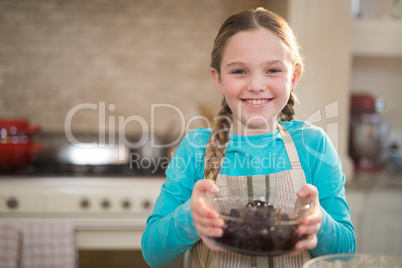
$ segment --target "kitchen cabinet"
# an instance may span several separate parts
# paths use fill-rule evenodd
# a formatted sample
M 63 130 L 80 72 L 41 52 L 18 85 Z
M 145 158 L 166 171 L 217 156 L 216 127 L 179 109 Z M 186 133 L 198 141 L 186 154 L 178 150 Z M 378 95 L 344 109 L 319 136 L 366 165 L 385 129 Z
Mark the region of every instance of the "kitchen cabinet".
M 355 191 L 346 191 L 346 198 L 350 209 L 351 219 L 355 229 L 355 234 L 357 246 L 357 250 L 361 252 L 364 252 L 360 250 L 365 246 L 360 242 L 364 242 L 362 238 L 362 227 L 364 224 L 364 211 L 366 200 L 366 196 L 363 192 Z
M 402 20 L 383 20 L 365 19 L 359 20 L 355 19 L 352 24 L 352 34 L 351 38 L 352 42 L 351 48 L 353 56 L 368 57 L 402 57 Z
M 363 230 L 363 237 L 367 239 L 367 243 L 364 243 L 367 247 L 366 251 L 370 253 L 385 254 L 389 255 L 402 256 L 402 206 L 401 208 L 402 200 L 402 191 L 389 191 L 376 191 L 370 194 L 367 198 L 367 206 L 366 213 L 367 213 L 365 222 L 367 225 Z
M 355 227 L 355 231 L 357 243 L 357 252 L 362 253 L 381 254 L 395 256 L 402 256 L 402 202 L 402 186 L 398 187 L 365 189 L 357 189 L 360 187 L 353 187 L 353 189 L 346 189 L 346 195 L 347 201 L 350 207 L 352 221 Z

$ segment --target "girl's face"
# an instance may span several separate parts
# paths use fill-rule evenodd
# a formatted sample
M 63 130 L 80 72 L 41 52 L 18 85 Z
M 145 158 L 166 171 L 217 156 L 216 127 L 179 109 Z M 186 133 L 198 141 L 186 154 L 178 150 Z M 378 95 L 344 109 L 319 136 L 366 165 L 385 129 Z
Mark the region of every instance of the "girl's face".
M 221 71 L 220 75 L 216 69 L 211 68 L 211 75 L 217 87 L 224 95 L 228 104 L 232 111 L 234 116 L 233 121 L 233 132 L 237 134 L 250 135 L 255 135 L 275 131 L 277 126 L 277 116 L 285 106 L 289 98 L 291 90 L 295 85 L 300 75 L 299 73 L 293 73 L 292 62 L 280 39 L 272 32 L 264 28 L 259 28 L 255 30 L 243 31 L 236 34 L 229 39 L 226 45 L 222 59 L 221 66 Z

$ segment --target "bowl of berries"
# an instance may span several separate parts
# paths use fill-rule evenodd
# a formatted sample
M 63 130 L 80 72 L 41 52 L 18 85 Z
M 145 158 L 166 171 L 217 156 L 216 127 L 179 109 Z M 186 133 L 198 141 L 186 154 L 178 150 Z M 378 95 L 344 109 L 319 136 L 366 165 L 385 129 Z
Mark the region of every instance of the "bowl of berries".
M 210 207 L 219 212 L 220 216 L 225 222 L 223 229 L 223 235 L 220 237 L 211 237 L 213 242 L 224 249 L 238 253 L 259 256 L 276 256 L 286 254 L 295 250 L 295 244 L 304 237 L 296 231 L 298 227 L 310 212 L 313 204 L 309 198 L 298 198 L 295 192 L 272 188 L 233 185 L 229 186 L 220 186 L 218 194 L 208 194 L 207 197 Z

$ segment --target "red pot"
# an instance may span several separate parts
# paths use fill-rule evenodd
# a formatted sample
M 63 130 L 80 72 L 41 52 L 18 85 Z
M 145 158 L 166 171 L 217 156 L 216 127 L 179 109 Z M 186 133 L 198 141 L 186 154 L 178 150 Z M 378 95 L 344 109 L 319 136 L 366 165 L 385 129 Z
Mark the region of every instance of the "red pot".
M 28 121 L 23 119 L 0 119 L 0 169 L 16 169 L 25 167 L 31 163 L 32 158 L 32 154 L 43 151 L 44 148 L 42 144 L 33 144 L 32 135 L 40 130 L 39 125 L 30 125 Z
M 33 134 L 39 131 L 41 126 L 37 125 L 30 125 L 28 121 L 24 119 L 0 119 L 0 137 L 9 136 L 28 136 Z

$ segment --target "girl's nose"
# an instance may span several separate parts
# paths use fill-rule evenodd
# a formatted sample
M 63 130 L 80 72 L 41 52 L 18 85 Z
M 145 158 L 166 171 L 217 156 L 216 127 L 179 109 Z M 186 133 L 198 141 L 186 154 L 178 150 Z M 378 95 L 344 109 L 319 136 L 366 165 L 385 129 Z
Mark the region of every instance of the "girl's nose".
M 265 83 L 263 78 L 257 75 L 253 75 L 255 76 L 250 77 L 250 82 L 249 80 L 248 88 L 247 89 L 256 93 L 263 91 L 267 89 L 267 87 L 266 83 Z

